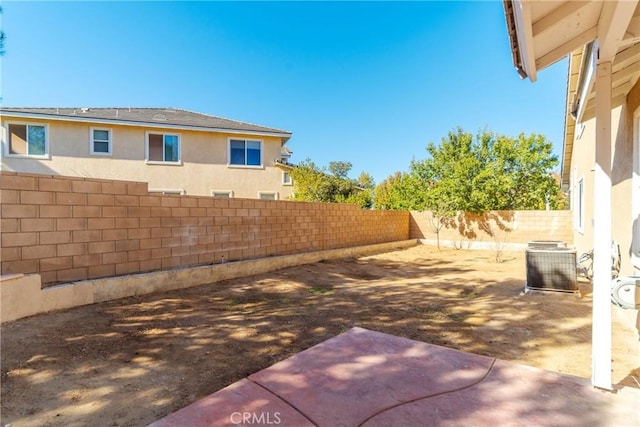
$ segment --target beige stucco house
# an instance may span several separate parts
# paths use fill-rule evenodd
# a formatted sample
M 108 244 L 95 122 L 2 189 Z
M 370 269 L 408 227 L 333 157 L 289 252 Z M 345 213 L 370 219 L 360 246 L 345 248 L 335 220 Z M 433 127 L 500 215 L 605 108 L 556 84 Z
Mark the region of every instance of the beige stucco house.
M 292 182 L 286 166 L 291 153 L 285 145 L 291 136 L 291 132 L 178 109 L 156 108 L 16 108 L 2 107 L 0 111 L 2 133 L 1 170 L 52 175 L 76 176 L 148 182 L 150 191 L 205 196 L 259 199 L 287 199 L 292 193 Z
M 627 289 L 636 295 L 628 295 L 632 303 L 640 300 L 640 184 L 640 0 L 549 1 L 535 0 L 503 0 L 515 67 L 521 77 L 535 82 L 539 71 L 569 55 L 569 64 L 562 177 L 562 185 L 570 192 L 575 225 L 574 241 L 579 253 L 594 248 L 593 270 L 592 383 L 598 388 L 611 389 L 611 361 L 612 313 L 626 315 L 631 325 L 640 331 L 640 313 L 632 309 L 622 310 L 612 304 L 611 243 L 617 240 L 621 251 L 621 275 L 632 284 Z

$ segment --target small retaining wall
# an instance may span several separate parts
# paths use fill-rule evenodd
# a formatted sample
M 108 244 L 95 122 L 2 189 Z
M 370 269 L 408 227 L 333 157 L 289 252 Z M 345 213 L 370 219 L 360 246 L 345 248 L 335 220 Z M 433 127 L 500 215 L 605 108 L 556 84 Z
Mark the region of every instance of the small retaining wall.
M 417 242 L 413 240 L 299 254 L 180 269 L 82 281 L 41 288 L 41 277 L 37 274 L 0 276 L 0 322 L 9 321 L 41 313 L 132 296 L 185 288 L 212 283 L 223 280 L 263 273 L 297 265 L 313 263 L 326 259 L 360 256 L 414 246 Z

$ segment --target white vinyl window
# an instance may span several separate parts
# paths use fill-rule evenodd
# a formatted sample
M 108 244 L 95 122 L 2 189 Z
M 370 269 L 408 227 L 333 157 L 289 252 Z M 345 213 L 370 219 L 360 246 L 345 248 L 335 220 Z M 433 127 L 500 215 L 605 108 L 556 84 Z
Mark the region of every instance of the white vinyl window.
M 287 171 L 283 171 L 282 174 L 282 181 L 283 185 L 293 185 L 293 182 L 291 174 Z
M 227 199 L 233 198 L 233 191 L 229 190 L 212 190 L 210 195 L 214 198 Z
M 103 155 L 108 156 L 112 154 L 111 130 L 103 128 L 90 128 L 90 153 L 93 155 Z
M 8 123 L 6 135 L 7 135 L 5 153 L 7 156 L 20 157 L 25 157 L 48 158 L 49 153 L 48 134 L 48 126 L 45 124 L 30 124 Z
M 258 198 L 261 200 L 278 200 L 278 193 L 276 192 L 264 192 L 260 191 L 262 192 L 258 192 Z
M 585 206 L 584 193 L 584 178 L 581 178 L 577 184 L 575 198 L 575 226 L 576 230 L 582 233 L 584 232 L 584 210 Z
M 263 163 L 262 154 L 262 141 L 258 140 L 240 139 L 230 138 L 229 143 L 228 157 L 230 166 L 261 167 Z
M 180 136 L 176 134 L 172 134 L 151 132 L 146 132 L 146 157 L 147 163 L 161 163 L 180 164 Z
M 159 194 L 168 195 L 185 195 L 186 191 L 183 189 L 149 189 L 149 193 Z

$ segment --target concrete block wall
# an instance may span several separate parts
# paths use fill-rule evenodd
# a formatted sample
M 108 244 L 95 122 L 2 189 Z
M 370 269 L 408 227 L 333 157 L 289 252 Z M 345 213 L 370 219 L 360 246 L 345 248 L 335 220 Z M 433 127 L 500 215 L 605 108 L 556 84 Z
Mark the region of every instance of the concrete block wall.
M 405 240 L 409 238 L 409 213 L 396 211 L 367 211 L 352 205 L 240 199 L 216 199 L 208 197 L 149 194 L 147 183 L 4 172 L 0 172 L 0 245 L 1 274 L 40 274 L 43 285 L 216 263 L 326 250 Z
M 488 224 L 490 230 L 494 230 L 502 242 L 523 244 L 535 240 L 558 240 L 573 244 L 573 212 L 567 210 L 563 211 L 496 211 L 490 212 L 485 216 L 464 213 L 459 214 L 454 220 L 446 223 L 440 231 L 440 240 L 453 242 L 464 247 L 473 246 L 474 242 L 494 242 L 493 238 L 486 230 Z M 412 211 L 410 222 L 410 238 L 425 240 L 436 240 L 436 234 L 432 225 L 432 212 L 418 212 Z

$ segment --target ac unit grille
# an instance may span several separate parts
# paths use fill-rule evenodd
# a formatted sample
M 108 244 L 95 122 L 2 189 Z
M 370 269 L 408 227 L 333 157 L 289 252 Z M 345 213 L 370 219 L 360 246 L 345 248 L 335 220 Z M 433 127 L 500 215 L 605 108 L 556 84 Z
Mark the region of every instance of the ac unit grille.
M 576 251 L 572 249 L 559 248 L 555 249 L 540 249 L 528 248 L 526 251 L 527 287 L 537 289 L 569 291 L 577 291 Z

